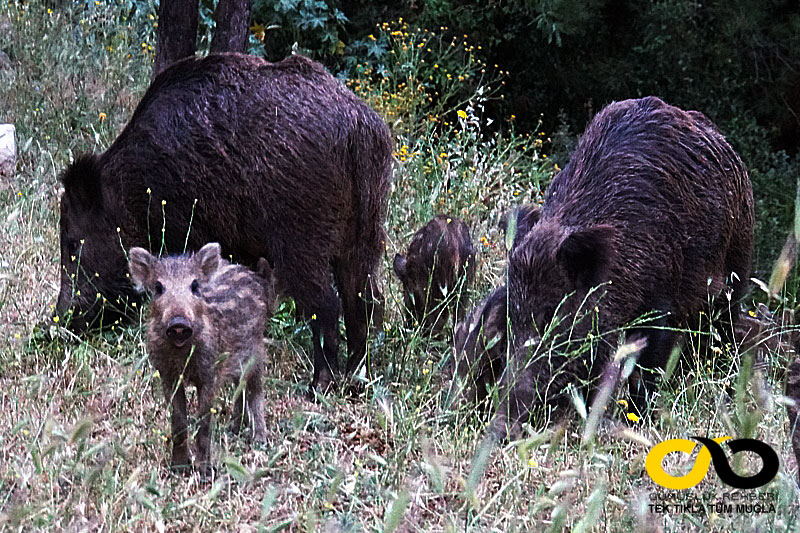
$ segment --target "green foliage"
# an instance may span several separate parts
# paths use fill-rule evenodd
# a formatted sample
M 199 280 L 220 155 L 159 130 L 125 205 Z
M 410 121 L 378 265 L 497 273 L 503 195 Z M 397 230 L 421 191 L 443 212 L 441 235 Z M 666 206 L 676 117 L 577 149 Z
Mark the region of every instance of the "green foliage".
M 344 45 L 340 37 L 348 17 L 331 2 L 323 0 L 253 0 L 253 19 L 257 22 L 254 31 L 263 43 L 264 54 L 271 60 L 279 60 L 294 51 L 322 60 L 334 60 L 343 53 Z
M 383 116 L 396 132 L 423 134 L 429 122 L 443 125 L 452 124 L 457 120 L 456 110 L 467 105 L 480 108 L 482 115 L 486 103 L 497 97 L 502 83 L 499 79 L 502 73 L 490 67 L 480 58 L 475 45 L 469 43 L 466 36 L 461 39 L 444 39 L 440 33 L 411 27 L 402 20 L 377 25 L 377 37 L 372 34 L 350 45 L 340 75 L 347 77 L 349 86 Z

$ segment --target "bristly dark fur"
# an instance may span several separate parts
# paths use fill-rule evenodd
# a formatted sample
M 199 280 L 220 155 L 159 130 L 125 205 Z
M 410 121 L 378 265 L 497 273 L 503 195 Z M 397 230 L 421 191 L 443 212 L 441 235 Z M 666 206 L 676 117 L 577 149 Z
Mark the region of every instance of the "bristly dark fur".
M 97 158 L 103 212 L 89 215 L 79 198 L 97 196 L 95 191 L 85 190 L 86 158 L 67 171 L 61 209 L 62 281 L 57 311 L 75 310 L 72 325 L 78 330 L 91 324 L 99 310 L 95 295 L 99 292 L 111 302 L 135 298 L 127 281 L 123 249 L 138 246 L 171 253 L 183 251 L 188 232 L 188 250 L 196 250 L 205 242 L 219 241 L 224 256 L 252 267 L 263 256 L 274 269 L 277 286 L 294 299 L 301 314 L 311 321 L 314 343 L 314 385 L 327 386 L 338 366 L 338 317 L 342 306 L 350 355 L 347 368 L 350 372 L 364 357 L 369 319 L 381 323 L 381 296 L 374 277 L 384 246 L 384 222 L 391 175 L 391 136 L 379 116 L 316 63 L 297 55 L 275 64 L 250 56 L 235 54 L 212 55 L 177 62 L 156 77 L 129 122 L 112 146 Z M 84 239 L 80 255 L 69 248 Z
M 557 352 L 566 353 L 584 343 L 591 328 L 600 333 L 610 332 L 653 310 L 667 315 L 656 326 L 690 325 L 711 297 L 722 292 L 728 281 L 735 303 L 745 294 L 750 270 L 754 220 L 751 182 L 741 160 L 709 120 L 698 112 L 686 112 L 652 97 L 613 103 L 602 110 L 590 123 L 568 165 L 556 176 L 547 192 L 541 218 L 510 253 L 508 274 L 509 308 L 515 347 L 513 368 L 504 375 L 501 405 L 493 427 L 498 435 L 525 419 L 535 405 L 564 402 L 567 383 L 589 383 L 601 373 L 617 339 L 616 334 L 604 336 L 593 353 L 569 360 L 561 355 L 537 353 L 540 337 L 546 333 L 560 303 L 560 325 L 547 334 L 561 341 Z M 670 331 L 645 328 L 638 332 L 649 340 L 638 361 L 645 367 L 663 367 L 678 336 Z M 611 282 L 590 294 L 590 285 Z M 575 316 L 589 315 L 575 324 Z
M 88 211 L 102 209 L 101 170 L 98 159 L 94 154 L 84 154 L 76 158 L 73 162 L 62 174 L 60 178 L 67 192 L 72 195 L 72 203 Z
M 411 241 L 406 255 L 397 254 L 394 260 L 394 271 L 403 284 L 405 306 L 409 313 L 411 319 L 418 321 L 425 329 L 439 335 L 450 316 L 450 308 L 454 308 L 455 319 L 461 319 L 468 303 L 468 290 L 474 280 L 475 268 L 475 255 L 468 226 L 459 219 L 445 215 L 437 215 L 416 232 Z M 441 307 L 449 295 L 452 299 L 452 305 Z

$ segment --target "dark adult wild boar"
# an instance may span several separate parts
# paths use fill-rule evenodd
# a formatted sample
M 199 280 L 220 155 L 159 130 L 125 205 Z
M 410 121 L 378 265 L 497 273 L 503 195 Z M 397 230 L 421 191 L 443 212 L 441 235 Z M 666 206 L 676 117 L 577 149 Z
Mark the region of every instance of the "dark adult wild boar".
M 687 112 L 652 97 L 613 103 L 602 110 L 590 123 L 568 165 L 554 179 L 547 192 L 540 219 L 511 251 L 507 280 L 514 347 L 513 360 L 503 379 L 502 401 L 492 429 L 500 435 L 527 418 L 533 406 L 563 402 L 568 384 L 590 384 L 603 370 L 619 337 L 616 329 L 651 311 L 665 315 L 654 326 L 676 327 L 692 323 L 711 297 L 721 293 L 729 283 L 734 303 L 743 296 L 750 269 L 754 218 L 751 182 L 741 160 L 711 122 L 699 112 Z M 628 334 L 646 336 L 647 344 L 638 359 L 643 367 L 664 367 L 678 334 L 653 327 Z M 594 349 L 576 355 L 591 333 L 596 341 Z M 643 372 L 644 380 L 652 380 L 650 372 Z
M 171 408 L 173 454 L 170 465 L 175 469 L 191 465 L 188 443 L 188 423 L 185 384 L 196 385 L 198 392 L 197 468 L 202 472 L 209 472 L 211 407 L 217 388 L 227 380 L 237 386 L 243 377 L 245 385 L 235 398 L 231 426 L 235 432 L 243 425 L 250 426 L 255 441 L 263 441 L 266 436 L 263 408 L 262 378 L 264 362 L 263 334 L 267 309 L 273 307 L 264 290 L 265 280 L 269 281 L 269 273 L 262 279 L 243 266 L 230 264 L 221 258 L 219 244 L 211 243 L 204 246 L 195 254 L 157 258 L 142 248 L 130 249 L 130 273 L 135 286 L 145 290 L 152 296 L 146 334 L 149 359 L 161 375 L 164 395 Z
M 382 119 L 316 63 L 296 55 L 274 65 L 249 55 L 223 54 L 180 61 L 157 76 L 122 133 L 102 155 L 81 156 L 63 173 L 64 193 L 61 200 L 61 289 L 56 310 L 63 314 L 72 308 L 71 326 L 76 329 L 118 318 L 126 301 L 137 298 L 128 279 L 124 249 L 137 246 L 173 253 L 198 249 L 204 242 L 220 242 L 224 256 L 253 267 L 260 256 L 273 266 L 278 289 L 294 298 L 301 315 L 311 320 L 314 348 L 314 386 L 327 386 L 337 368 L 339 306 L 341 297 L 350 355 L 346 368 L 351 372 L 364 355 L 369 319 L 381 321 L 380 296 L 373 276 L 384 245 L 383 225 L 390 179 L 391 139 Z
M 474 280 L 475 266 L 475 255 L 468 227 L 462 220 L 445 215 L 437 215 L 413 235 L 406 255 L 396 254 L 393 264 L 394 271 L 404 286 L 404 303 L 412 318 L 434 333 L 440 333 L 449 316 L 450 307 L 454 307 L 457 319 L 461 319 L 468 299 L 467 290 Z M 449 296 L 451 299 L 452 305 L 444 305 Z

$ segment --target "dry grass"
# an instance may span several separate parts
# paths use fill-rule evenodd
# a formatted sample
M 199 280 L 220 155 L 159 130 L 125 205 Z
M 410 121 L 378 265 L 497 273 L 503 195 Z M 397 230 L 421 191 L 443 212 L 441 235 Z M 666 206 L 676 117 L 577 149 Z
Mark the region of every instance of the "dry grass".
M 797 531 L 799 493 L 783 407 L 779 403 L 785 356 L 775 357 L 766 380 L 773 393 L 754 395 L 748 372 L 741 380 L 735 352 L 685 370 L 662 387 L 658 414 L 650 420 L 625 424 L 623 408 L 612 402 L 595 435 L 582 444 L 586 421 L 576 414 L 563 424 L 528 428 L 525 439 L 489 451 L 481 445 L 485 421 L 467 408 L 453 407 L 441 374 L 451 350 L 446 342 L 433 341 L 402 325 L 399 284 L 390 277 L 390 260 L 419 226 L 439 211 L 463 216 L 472 227 L 479 254 L 477 295 L 484 294 L 503 278 L 503 245 L 495 223 L 509 205 L 538 199 L 551 171 L 538 150 L 537 137 L 481 137 L 479 108 L 464 122 L 398 134 L 395 182 L 390 203 L 388 248 L 382 275 L 389 308 L 386 329 L 372 339 L 372 371 L 359 397 L 332 394 L 310 401 L 304 396 L 311 371 L 308 332 L 293 319 L 291 302 L 283 304 L 269 324 L 270 363 L 265 384 L 268 442 L 257 448 L 217 427 L 212 439 L 217 470 L 212 480 L 174 476 L 167 470 L 169 424 L 158 379 L 146 359 L 141 324 L 85 340 L 45 339 L 33 334 L 34 324 L 48 314 L 57 294 L 59 172 L 75 153 L 106 147 L 130 115 L 148 80 L 153 32 L 146 3 L 90 4 L 86 11 L 49 13 L 45 4 L 0 1 L 0 27 L 9 22 L 14 32 L 0 32 L 0 48 L 12 51 L 13 71 L 0 71 L 10 90 L 0 91 L 0 120 L 16 123 L 21 149 L 17 175 L 0 183 L 0 216 L 5 226 L 0 238 L 0 428 L 0 527 L 10 530 L 205 531 L 435 531 L 626 530 Z M 652 514 L 649 507 L 657 487 L 644 472 L 644 460 L 651 443 L 697 434 L 754 436 L 771 444 L 782 458 L 779 477 L 756 493 L 775 494 L 774 514 Z M 711 472 L 697 491 L 717 495 L 730 492 Z M 226 415 L 230 391 L 217 397 L 218 418 Z M 739 391 L 734 402 L 727 398 L 730 386 Z M 684 459 L 676 468 L 689 469 L 692 460 Z

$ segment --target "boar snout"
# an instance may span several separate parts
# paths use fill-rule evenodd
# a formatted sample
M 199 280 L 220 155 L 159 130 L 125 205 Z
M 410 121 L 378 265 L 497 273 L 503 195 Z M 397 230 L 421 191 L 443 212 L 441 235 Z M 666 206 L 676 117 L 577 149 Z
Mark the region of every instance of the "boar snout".
M 192 337 L 193 331 L 190 321 L 186 318 L 182 316 L 176 316 L 170 320 L 167 326 L 166 333 L 167 338 L 177 347 L 182 347 Z

